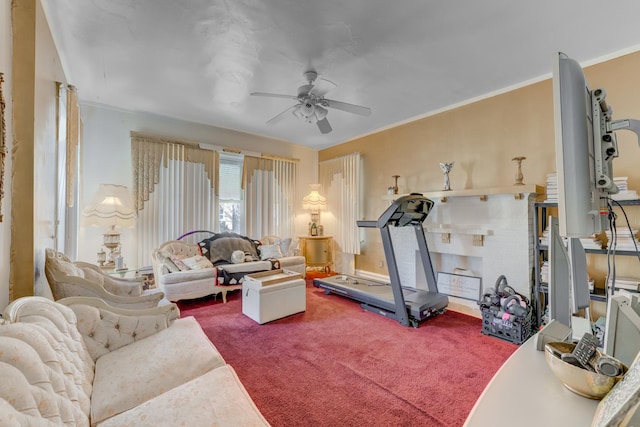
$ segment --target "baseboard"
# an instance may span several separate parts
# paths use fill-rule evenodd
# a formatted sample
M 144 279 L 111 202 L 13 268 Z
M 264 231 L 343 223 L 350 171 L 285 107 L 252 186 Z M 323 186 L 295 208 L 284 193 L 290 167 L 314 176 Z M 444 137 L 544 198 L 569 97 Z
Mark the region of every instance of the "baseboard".
M 478 305 L 477 302 L 459 298 L 455 297 L 449 296 L 449 303 L 447 309 L 448 310 L 454 311 L 474 317 L 482 319 L 482 314 Z

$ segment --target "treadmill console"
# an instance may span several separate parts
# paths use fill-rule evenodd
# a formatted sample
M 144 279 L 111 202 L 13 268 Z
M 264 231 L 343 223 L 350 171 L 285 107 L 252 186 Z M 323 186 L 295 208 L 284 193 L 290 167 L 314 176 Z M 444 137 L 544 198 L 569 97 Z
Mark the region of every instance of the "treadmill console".
M 398 227 L 411 226 L 422 224 L 435 204 L 433 201 L 425 197 L 419 193 L 412 193 L 412 194 L 398 198 L 388 207 L 378 220 L 376 226 L 378 228 L 382 228 L 390 224 Z

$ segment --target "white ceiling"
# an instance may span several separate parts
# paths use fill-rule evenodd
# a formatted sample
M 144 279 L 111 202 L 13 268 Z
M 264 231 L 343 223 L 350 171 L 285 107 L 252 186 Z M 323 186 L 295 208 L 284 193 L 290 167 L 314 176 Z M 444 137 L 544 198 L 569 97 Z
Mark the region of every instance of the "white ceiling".
M 636 50 L 640 45 L 640 0 L 541 0 L 533 1 L 511 0 L 458 1 L 443 0 L 42 0 L 69 82 L 77 86 L 82 101 L 141 111 L 272 137 L 319 149 L 338 144 L 455 105 L 550 75 L 553 53 L 560 50 L 583 63 L 618 52 Z M 291 116 L 271 126 L 264 123 L 294 104 L 294 100 L 249 96 L 254 91 L 296 95 L 298 86 L 305 84 L 302 72 L 314 68 L 320 76 L 338 84 L 325 97 L 372 108 L 372 114 L 368 118 L 333 109 L 327 115 L 334 131 L 323 136 L 316 126 Z

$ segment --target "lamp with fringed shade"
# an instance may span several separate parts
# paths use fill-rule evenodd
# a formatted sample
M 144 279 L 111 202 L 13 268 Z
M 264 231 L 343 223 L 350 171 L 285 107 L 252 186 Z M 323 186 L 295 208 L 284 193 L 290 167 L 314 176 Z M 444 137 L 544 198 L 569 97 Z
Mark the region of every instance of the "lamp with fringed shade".
M 103 244 L 109 251 L 108 258 L 102 247 L 98 253 L 98 264 L 102 267 L 119 269 L 123 268 L 121 253 L 120 234 L 115 227 L 130 227 L 135 224 L 136 216 L 136 210 L 132 207 L 131 198 L 128 190 L 125 186 L 110 184 L 101 184 L 94 196 L 91 203 L 83 210 L 84 222 L 87 226 L 109 227 L 109 230 L 103 234 Z
M 326 198 L 319 194 L 320 184 L 310 184 L 311 192 L 303 198 L 303 209 L 311 211 L 311 221 L 309 224 L 309 235 L 314 236 L 318 235 L 318 228 L 322 226 L 319 223 L 320 215 L 319 211 L 326 209 L 327 204 L 326 202 Z

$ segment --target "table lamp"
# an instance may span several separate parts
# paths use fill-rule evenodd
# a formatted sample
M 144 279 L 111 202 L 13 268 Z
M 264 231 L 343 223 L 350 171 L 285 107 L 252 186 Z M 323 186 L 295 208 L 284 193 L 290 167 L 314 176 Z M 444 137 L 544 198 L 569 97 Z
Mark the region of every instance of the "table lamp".
M 303 209 L 311 211 L 311 221 L 309 225 L 309 234 L 312 236 L 317 236 L 318 232 L 320 213 L 319 211 L 326 209 L 326 198 L 320 195 L 318 191 L 320 187 L 320 184 L 310 184 L 311 190 L 310 194 L 309 194 L 303 198 Z
M 98 253 L 98 264 L 102 267 L 122 269 L 120 234 L 115 227 L 132 227 L 135 223 L 136 213 L 132 205 L 130 196 L 127 187 L 119 185 L 107 184 L 101 184 L 94 196 L 91 204 L 84 209 L 83 214 L 86 219 L 85 223 L 90 226 L 109 227 L 108 231 L 103 234 L 103 244 L 109 251 L 108 257 L 101 247 Z M 117 259 L 119 261 L 117 266 L 116 263 Z

